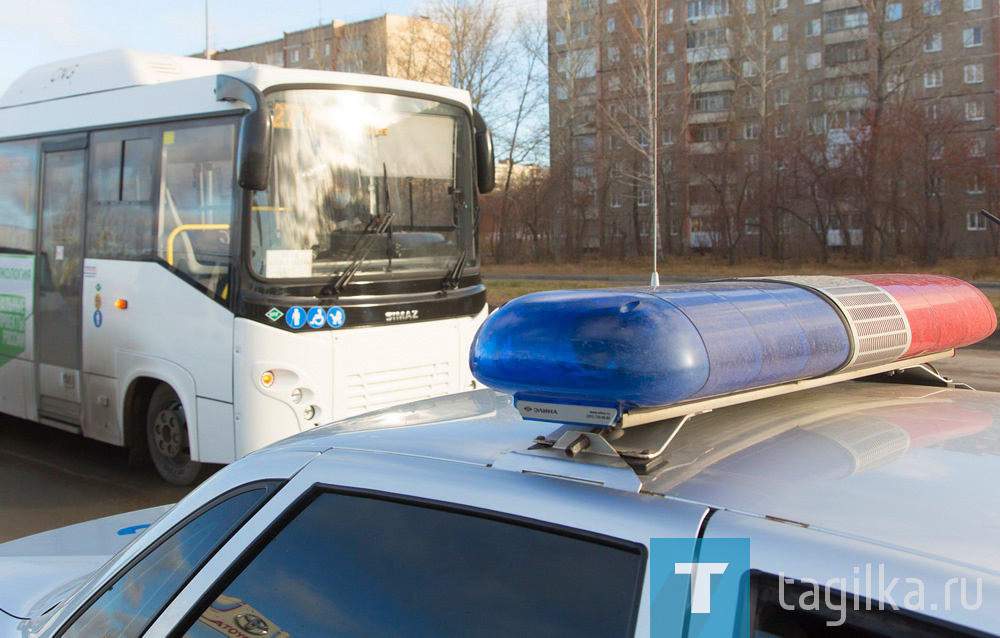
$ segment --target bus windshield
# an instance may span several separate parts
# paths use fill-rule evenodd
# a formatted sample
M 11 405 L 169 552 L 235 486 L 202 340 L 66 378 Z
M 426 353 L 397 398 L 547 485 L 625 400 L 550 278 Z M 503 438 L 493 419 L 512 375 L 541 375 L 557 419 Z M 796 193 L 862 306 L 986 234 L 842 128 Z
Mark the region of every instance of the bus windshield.
M 275 92 L 267 95 L 274 126 L 272 167 L 268 190 L 255 193 L 249 223 L 251 238 L 250 263 L 255 274 L 268 279 L 335 278 L 349 269 L 372 276 L 422 272 L 445 274 L 461 260 L 469 266 L 475 265 L 473 171 L 469 115 L 460 108 L 427 99 L 352 90 L 300 89 Z

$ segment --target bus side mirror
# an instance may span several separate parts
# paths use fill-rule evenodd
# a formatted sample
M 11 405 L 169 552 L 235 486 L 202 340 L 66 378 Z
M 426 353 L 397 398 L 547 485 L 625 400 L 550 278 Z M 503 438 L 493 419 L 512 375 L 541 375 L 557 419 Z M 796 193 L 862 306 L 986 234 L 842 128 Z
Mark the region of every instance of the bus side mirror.
M 224 75 L 217 76 L 216 97 L 217 101 L 244 102 L 250 109 L 242 116 L 237 147 L 237 177 L 239 185 L 245 189 L 255 191 L 267 190 L 269 176 L 272 139 L 272 127 L 271 116 L 265 106 L 262 93 L 255 87 L 239 79 Z
M 495 164 L 493 144 L 491 133 L 480 113 L 475 108 L 473 112 L 475 149 L 477 177 L 477 186 L 480 193 L 489 193 L 495 188 Z

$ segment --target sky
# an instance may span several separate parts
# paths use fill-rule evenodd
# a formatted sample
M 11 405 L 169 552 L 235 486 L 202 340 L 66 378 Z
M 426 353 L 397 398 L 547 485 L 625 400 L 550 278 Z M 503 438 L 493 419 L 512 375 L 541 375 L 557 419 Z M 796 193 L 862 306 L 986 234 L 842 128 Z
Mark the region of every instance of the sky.
M 189 55 L 203 51 L 205 40 L 205 0 L 0 0 L 0 49 L 4 63 L 0 68 L 0 95 L 18 77 L 32 67 L 76 56 L 114 48 L 132 48 L 176 55 Z M 293 31 L 336 19 L 352 22 L 390 13 L 412 15 L 424 3 L 419 0 L 208 0 L 209 44 L 212 49 L 229 49 L 281 37 L 282 31 Z

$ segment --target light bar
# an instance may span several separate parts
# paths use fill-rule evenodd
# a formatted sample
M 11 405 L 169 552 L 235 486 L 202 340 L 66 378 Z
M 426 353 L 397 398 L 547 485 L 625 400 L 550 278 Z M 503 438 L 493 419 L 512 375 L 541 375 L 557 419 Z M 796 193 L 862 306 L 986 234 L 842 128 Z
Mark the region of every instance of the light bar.
M 969 284 L 949 277 L 914 275 L 873 275 L 860 277 L 789 277 L 734 280 L 630 289 L 541 292 L 515 299 L 490 315 L 475 338 L 469 359 L 474 376 L 487 386 L 513 395 L 525 418 L 612 426 L 625 410 L 669 405 L 879 366 L 930 352 L 941 352 L 982 340 L 996 329 L 996 315 L 986 298 Z

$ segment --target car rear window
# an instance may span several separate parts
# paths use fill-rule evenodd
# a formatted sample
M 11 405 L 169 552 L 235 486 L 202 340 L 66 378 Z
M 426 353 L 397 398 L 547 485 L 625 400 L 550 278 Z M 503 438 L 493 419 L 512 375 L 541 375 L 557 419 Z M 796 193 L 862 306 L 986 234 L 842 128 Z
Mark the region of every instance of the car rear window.
M 613 636 L 630 635 L 634 630 L 646 556 L 641 546 L 476 512 L 450 510 L 435 504 L 404 502 L 367 496 L 322 492 L 310 502 L 215 591 L 185 635 L 214 637 L 232 631 L 284 636 L 394 635 Z

